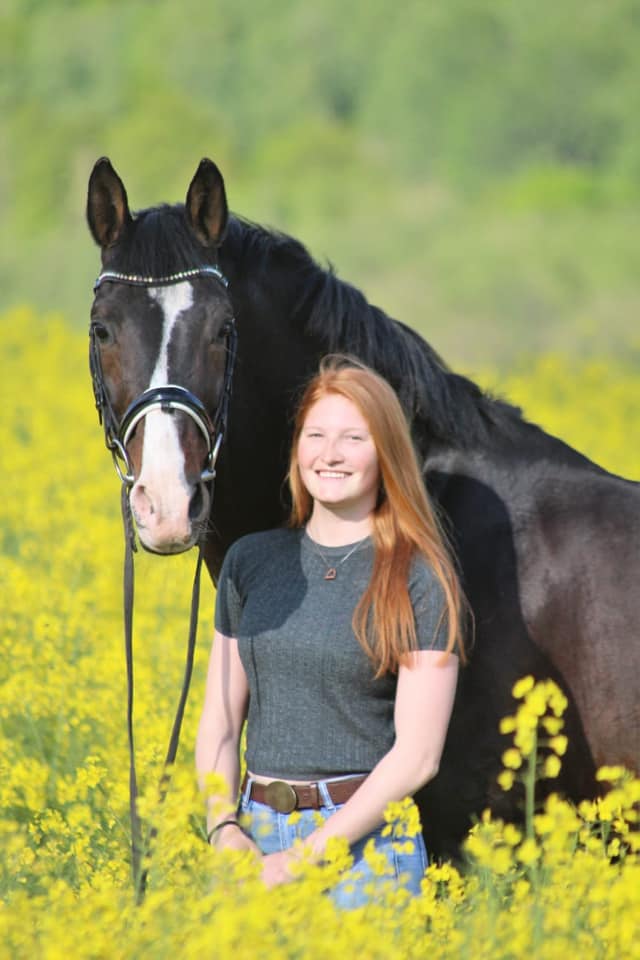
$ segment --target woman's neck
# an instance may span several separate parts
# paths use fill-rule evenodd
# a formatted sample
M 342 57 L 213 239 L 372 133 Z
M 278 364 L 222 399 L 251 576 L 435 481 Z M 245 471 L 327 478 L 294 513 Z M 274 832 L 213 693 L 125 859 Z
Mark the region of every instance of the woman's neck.
M 370 535 L 372 531 L 372 520 L 370 514 L 363 517 L 345 517 L 323 507 L 316 502 L 313 508 L 311 516 L 306 525 L 307 534 L 316 542 L 325 546 L 340 546 L 356 542 Z

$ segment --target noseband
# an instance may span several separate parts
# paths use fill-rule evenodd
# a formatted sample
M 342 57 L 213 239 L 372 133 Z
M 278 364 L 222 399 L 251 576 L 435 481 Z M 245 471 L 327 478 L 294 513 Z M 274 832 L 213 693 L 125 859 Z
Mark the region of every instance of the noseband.
M 206 483 L 214 480 L 216 462 L 226 429 L 234 366 L 237 352 L 237 332 L 233 319 L 223 327 L 226 345 L 225 369 L 222 394 L 213 421 L 202 401 L 186 388 L 173 384 L 167 384 L 145 390 L 130 403 L 121 419 L 116 416 L 105 385 L 95 327 L 91 325 L 89 359 L 96 407 L 100 421 L 104 427 L 106 445 L 112 455 L 115 468 L 122 482 L 128 487 L 133 486 L 135 479 L 127 445 L 138 423 L 150 412 L 157 409 L 169 414 L 179 410 L 191 417 L 207 443 L 207 455 L 199 480 Z M 104 282 L 122 283 L 127 285 L 149 287 L 173 285 L 195 277 L 212 276 L 228 289 L 228 280 L 217 266 L 206 265 L 158 278 L 107 271 L 101 272 L 94 285 L 94 294 Z
M 167 384 L 146 390 L 132 401 L 121 419 L 116 416 L 105 385 L 95 327 L 91 325 L 89 358 L 95 401 L 100 421 L 104 428 L 106 446 L 111 452 L 116 470 L 122 482 L 121 504 L 125 535 L 124 591 L 124 624 L 127 671 L 127 720 L 130 768 L 129 789 L 130 805 L 132 868 L 137 903 L 144 899 L 147 881 L 147 868 L 143 863 L 143 858 L 156 834 L 154 826 L 149 832 L 147 844 L 143 844 L 142 825 L 137 808 L 138 791 L 135 761 L 133 721 L 133 615 L 134 581 L 133 553 L 135 544 L 128 493 L 135 481 L 127 445 L 138 423 L 153 409 L 169 413 L 181 411 L 190 417 L 206 441 L 207 455 L 200 477 L 201 482 L 210 483 L 212 498 L 216 463 L 226 429 L 233 374 L 237 350 L 237 335 L 235 324 L 232 319 L 223 328 L 226 344 L 226 356 L 223 388 L 213 421 L 202 401 L 187 389 L 179 385 Z M 171 768 L 175 760 L 193 666 L 197 627 L 202 547 L 201 536 L 192 591 L 190 623 L 184 679 L 165 760 L 164 771 L 160 784 L 160 802 L 164 799 L 168 786 Z M 95 282 L 94 292 L 105 282 L 151 287 L 176 284 L 194 277 L 211 276 L 228 288 L 228 280 L 216 266 L 208 265 L 158 278 L 124 274 L 111 271 L 103 271 Z

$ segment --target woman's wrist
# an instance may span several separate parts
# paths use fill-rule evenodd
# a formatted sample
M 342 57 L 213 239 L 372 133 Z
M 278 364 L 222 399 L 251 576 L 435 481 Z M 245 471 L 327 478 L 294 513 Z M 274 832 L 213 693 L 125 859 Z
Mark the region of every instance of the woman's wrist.
M 220 821 L 207 831 L 207 843 L 211 846 L 212 840 L 215 842 L 222 832 L 228 828 L 234 827 L 244 832 L 238 820 L 234 817 L 229 817 Z
M 323 861 L 327 842 L 327 838 L 320 827 L 307 837 L 304 841 L 307 859 L 314 863 L 319 863 Z

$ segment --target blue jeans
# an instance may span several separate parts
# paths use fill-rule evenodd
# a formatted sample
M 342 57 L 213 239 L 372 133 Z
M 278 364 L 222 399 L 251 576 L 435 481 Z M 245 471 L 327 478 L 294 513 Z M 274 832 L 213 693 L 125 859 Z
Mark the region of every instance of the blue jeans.
M 393 836 L 382 836 L 383 825 L 352 845 L 350 851 L 353 861 L 352 867 L 342 875 L 341 881 L 327 892 L 338 908 L 351 909 L 364 905 L 389 888 L 389 884 L 406 889 L 412 895 L 417 895 L 428 863 L 427 855 L 422 835 L 393 841 Z M 325 804 L 318 810 L 305 809 L 297 811 L 291 823 L 291 815 L 279 813 L 267 805 L 248 799 L 251 783 L 249 779 L 240 800 L 239 813 L 248 819 L 247 829 L 263 854 L 278 852 L 290 848 L 296 839 L 305 840 L 318 826 L 318 813 L 325 820 L 342 807 L 332 802 L 324 782 L 317 783 Z M 384 877 L 374 872 L 363 856 L 365 845 L 373 837 L 376 853 L 383 854 L 387 862 Z M 397 849 L 406 845 L 412 850 Z

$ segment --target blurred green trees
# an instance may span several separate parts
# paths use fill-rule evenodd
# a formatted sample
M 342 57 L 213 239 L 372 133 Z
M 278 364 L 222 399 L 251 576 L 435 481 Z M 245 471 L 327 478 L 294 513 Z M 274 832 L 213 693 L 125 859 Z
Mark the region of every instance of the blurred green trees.
M 640 188 L 640 0 L 449 0 L 354 1 L 246 0 L 2 0 L 0 14 L 0 308 L 20 300 L 60 309 L 84 323 L 98 257 L 83 223 L 86 183 L 94 159 L 107 153 L 126 182 L 132 207 L 182 199 L 200 157 L 212 156 L 225 174 L 231 207 L 245 216 L 292 232 L 392 314 L 419 328 L 450 360 L 508 362 L 518 352 L 555 348 L 583 351 L 640 348 L 633 322 L 640 305 L 640 256 L 637 234 Z

